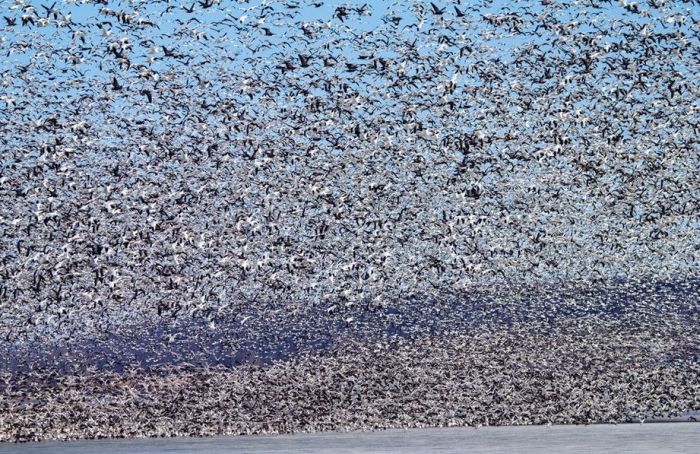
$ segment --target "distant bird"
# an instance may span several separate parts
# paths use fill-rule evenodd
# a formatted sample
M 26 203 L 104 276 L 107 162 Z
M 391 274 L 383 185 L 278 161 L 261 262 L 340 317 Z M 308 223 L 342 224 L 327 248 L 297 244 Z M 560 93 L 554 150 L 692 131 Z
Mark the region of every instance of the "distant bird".
M 111 80 L 112 87 L 114 91 L 118 91 L 122 90 L 123 86 L 123 85 L 120 84 L 116 78 L 117 77 L 112 77 L 112 82 Z
M 299 55 L 299 58 L 301 66 L 306 68 L 310 66 L 310 57 L 303 55 Z
M 147 97 L 149 103 L 152 103 L 153 101 L 152 93 L 150 90 L 144 89 L 141 92 L 141 94 Z
M 435 4 L 431 2 L 431 6 L 433 14 L 438 15 L 442 15 L 445 13 L 446 9 L 447 8 L 440 8 Z
M 348 11 L 346 7 L 337 7 L 334 14 L 334 17 L 338 18 L 341 22 L 344 22 L 345 18 L 349 16 L 349 15 Z

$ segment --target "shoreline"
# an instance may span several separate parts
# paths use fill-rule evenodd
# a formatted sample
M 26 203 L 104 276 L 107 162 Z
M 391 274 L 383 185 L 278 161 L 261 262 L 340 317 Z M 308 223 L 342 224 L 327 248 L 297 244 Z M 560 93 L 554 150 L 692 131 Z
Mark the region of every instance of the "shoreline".
M 129 452 L 156 453 L 166 451 L 173 454 L 195 452 L 214 454 L 236 451 L 253 454 L 294 453 L 310 454 L 328 452 L 355 454 L 381 451 L 386 454 L 411 452 L 434 453 L 488 452 L 493 453 L 530 453 L 605 452 L 674 453 L 689 452 L 700 443 L 700 434 L 695 423 L 677 422 L 666 424 L 637 424 L 570 426 L 495 426 L 479 428 L 455 428 L 393 429 L 378 431 L 305 433 L 272 436 L 208 437 L 190 438 L 102 440 L 59 442 L 54 441 L 8 445 L 0 443 L 0 454 L 30 454 L 50 450 L 56 454 L 93 452 L 97 449 L 104 454 L 121 454 Z

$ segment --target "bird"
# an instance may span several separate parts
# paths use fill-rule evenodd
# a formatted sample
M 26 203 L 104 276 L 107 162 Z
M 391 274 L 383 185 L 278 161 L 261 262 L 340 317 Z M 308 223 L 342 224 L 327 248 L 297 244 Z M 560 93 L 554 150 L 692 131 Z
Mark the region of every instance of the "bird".
M 112 79 L 111 84 L 114 91 L 118 91 L 122 90 L 123 86 L 123 85 L 120 84 L 116 78 L 117 77 L 112 77 Z
M 433 14 L 438 15 L 442 15 L 445 13 L 446 9 L 447 8 L 439 8 L 436 4 L 431 2 L 431 6 Z

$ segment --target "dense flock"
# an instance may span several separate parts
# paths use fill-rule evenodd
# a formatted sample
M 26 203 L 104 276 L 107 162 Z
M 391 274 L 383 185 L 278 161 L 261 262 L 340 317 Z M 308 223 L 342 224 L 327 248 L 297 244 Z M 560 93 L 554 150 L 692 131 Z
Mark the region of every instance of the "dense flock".
M 0 437 L 0 441 L 107 437 L 340 430 L 433 425 L 584 423 L 670 415 L 700 409 L 700 41 L 700 7 L 697 1 L 379 1 L 151 1 L 67 0 L 50 4 L 26 0 L 0 1 Z

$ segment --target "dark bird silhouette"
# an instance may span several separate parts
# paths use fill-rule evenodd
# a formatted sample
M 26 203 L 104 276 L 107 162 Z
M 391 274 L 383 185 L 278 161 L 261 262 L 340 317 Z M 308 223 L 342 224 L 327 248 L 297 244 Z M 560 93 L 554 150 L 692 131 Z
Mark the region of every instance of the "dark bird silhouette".
M 303 55 L 299 55 L 299 58 L 301 66 L 306 68 L 310 66 L 310 62 L 311 58 L 307 56 Z
M 447 8 L 440 8 L 435 4 L 431 2 L 431 6 L 433 14 L 438 15 L 442 15 L 445 13 L 446 9 Z
M 112 77 L 112 79 L 111 84 L 114 91 L 118 91 L 122 90 L 123 86 L 123 85 L 120 84 L 116 78 L 117 77 Z
M 337 7 L 334 13 L 334 17 L 338 18 L 341 22 L 344 22 L 345 20 L 349 15 L 348 11 L 346 7 Z

